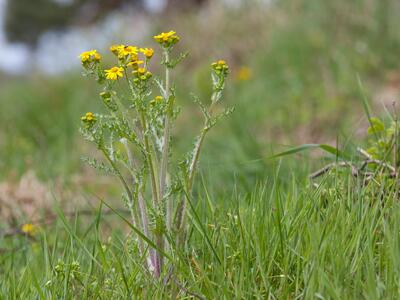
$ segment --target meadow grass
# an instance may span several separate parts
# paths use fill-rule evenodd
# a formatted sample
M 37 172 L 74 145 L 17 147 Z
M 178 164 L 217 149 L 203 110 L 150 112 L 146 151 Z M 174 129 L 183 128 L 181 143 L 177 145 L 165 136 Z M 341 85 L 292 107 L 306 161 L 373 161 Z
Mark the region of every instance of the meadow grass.
M 137 243 L 131 235 L 127 238 L 128 227 L 123 217 L 103 216 L 99 208 L 91 221 L 78 215 L 68 219 L 60 211 L 56 223 L 47 226 L 33 239 L 26 238 L 4 240 L 1 245 L 9 249 L 1 255 L 2 279 L 0 283 L 0 293 L 4 299 L 125 299 L 132 298 L 155 299 L 168 299 L 175 293 L 179 298 L 228 299 L 396 299 L 399 294 L 399 237 L 398 232 L 400 208 L 397 198 L 397 190 L 383 191 L 374 183 L 364 187 L 349 174 L 332 174 L 323 178 L 317 188 L 311 187 L 306 180 L 298 181 L 298 174 L 282 178 L 277 167 L 276 175 L 257 185 L 251 193 L 242 193 L 235 191 L 220 198 L 216 197 L 204 188 L 200 188 L 189 211 L 191 222 L 189 238 L 184 248 L 176 249 L 176 255 L 167 259 L 167 264 L 174 262 L 173 276 L 167 285 L 143 270 L 142 257 L 137 256 Z M 336 185 L 338 181 L 344 181 L 348 188 L 343 189 Z

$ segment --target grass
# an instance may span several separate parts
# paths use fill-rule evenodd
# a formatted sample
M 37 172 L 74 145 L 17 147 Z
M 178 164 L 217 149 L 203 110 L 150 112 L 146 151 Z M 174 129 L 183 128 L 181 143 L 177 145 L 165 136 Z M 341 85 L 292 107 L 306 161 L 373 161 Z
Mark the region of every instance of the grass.
M 185 249 L 177 249 L 177 255 L 173 258 L 176 280 L 181 286 L 179 294 L 183 299 L 193 293 L 209 299 L 396 299 L 399 292 L 399 237 L 398 232 L 400 207 L 393 190 L 385 196 L 385 202 L 378 201 L 376 197 L 368 197 L 369 189 L 377 189 L 373 184 L 366 188 L 354 183 L 350 175 L 327 176 L 317 189 L 310 187 L 306 181 L 299 182 L 294 176 L 282 181 L 277 168 L 275 176 L 260 184 L 250 193 L 234 193 L 221 199 L 203 190 L 197 196 L 190 213 L 193 224 Z M 2 255 L 1 268 L 4 275 L 0 285 L 1 295 L 7 295 L 7 299 L 35 298 L 92 299 L 123 299 L 134 297 L 149 299 L 170 298 L 173 288 L 156 281 L 143 271 L 140 257 L 135 256 L 136 243 L 132 236 L 126 239 L 127 228 L 122 219 L 102 215 L 100 211 L 90 220 L 77 216 L 69 220 L 60 215 L 56 223 L 51 225 L 52 230 L 43 230 L 34 240 L 24 239 L 11 239 L 8 247 L 18 249 Z M 344 177 L 349 186 L 347 190 L 334 185 Z M 73 269 L 73 263 L 79 264 L 79 269 Z
M 240 29 L 249 33 L 255 18 L 246 21 L 246 14 L 235 16 L 219 35 L 226 48 L 224 54 L 241 58 L 233 66 L 232 79 L 225 98 L 229 104 L 236 107 L 236 112 L 210 135 L 206 143 L 189 215 L 190 232 L 187 243 L 167 262 L 174 265 L 174 275 L 166 286 L 143 271 L 142 258 L 137 255 L 136 237 L 130 233 L 130 226 L 123 219 L 102 206 L 93 192 L 84 196 L 96 204 L 91 214 L 64 214 L 57 206 L 75 209 L 64 205 L 73 199 L 54 199 L 56 220 L 41 225 L 41 231 L 32 238 L 20 234 L 0 238 L 0 299 L 127 299 L 131 298 L 168 299 L 175 295 L 182 299 L 201 297 L 207 299 L 398 299 L 400 292 L 400 237 L 398 233 L 400 212 L 397 187 L 389 187 L 384 181 L 363 185 L 348 173 L 333 172 L 319 179 L 317 188 L 306 176 L 324 160 L 319 157 L 302 155 L 280 161 L 265 158 L 291 145 L 302 143 L 328 143 L 334 146 L 338 136 L 340 144 L 363 143 L 363 136 L 353 137 L 355 124 L 365 118 L 362 113 L 362 97 L 356 76 L 362 80 L 367 98 L 371 98 L 375 89 L 385 85 L 386 74 L 399 68 L 400 37 L 396 30 L 398 6 L 395 1 L 340 1 L 330 2 L 296 0 L 279 2 L 260 22 L 266 26 L 255 28 L 254 40 L 246 40 L 246 45 L 258 45 L 246 50 L 229 27 L 240 17 Z M 75 73 L 52 79 L 19 79 L 2 84 L 0 92 L 0 157 L 0 177 L 4 180 L 32 169 L 45 181 L 62 177 L 67 184 L 73 175 L 86 172 L 78 158 L 91 151 L 78 134 L 79 118 L 89 107 L 101 109 L 95 88 Z M 192 141 L 187 139 L 198 127 L 199 115 L 190 104 L 187 112 L 192 118 L 179 120 L 174 139 L 180 149 L 176 158 L 187 149 Z M 201 57 L 194 55 L 197 60 L 195 78 L 185 81 L 185 89 L 195 91 L 202 99 L 210 93 L 205 87 L 209 79 L 205 74 Z M 206 27 L 196 26 L 196 18 L 191 18 L 190 36 L 202 55 L 202 32 L 209 33 Z M 248 81 L 235 81 L 235 72 L 242 65 L 250 65 L 254 77 Z M 110 191 L 101 193 L 107 203 L 119 210 L 117 188 L 113 186 Z M 178 99 L 186 105 L 189 99 L 179 98 L 186 90 L 178 93 Z M 186 28 L 177 29 L 184 37 Z M 261 33 L 264 40 L 257 40 Z

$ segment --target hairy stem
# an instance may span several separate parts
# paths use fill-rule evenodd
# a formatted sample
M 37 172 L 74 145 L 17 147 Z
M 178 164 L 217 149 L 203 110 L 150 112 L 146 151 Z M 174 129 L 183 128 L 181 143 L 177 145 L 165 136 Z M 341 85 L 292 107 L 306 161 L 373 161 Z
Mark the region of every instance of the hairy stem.
M 165 196 L 166 186 L 166 181 L 168 164 L 169 150 L 170 128 L 170 115 L 169 108 L 167 108 L 164 124 L 163 146 L 160 167 L 159 190 L 159 200 L 162 202 Z M 165 49 L 164 51 L 165 67 L 166 65 L 165 74 L 165 90 L 164 97 L 165 101 L 169 101 L 170 93 L 170 79 L 169 56 L 169 50 Z M 170 205 L 170 200 L 167 200 L 167 222 L 166 220 L 168 231 L 171 227 L 170 225 L 171 223 L 170 219 L 171 211 Z M 163 232 L 157 234 L 157 246 L 164 250 L 164 243 Z M 158 252 L 158 259 L 160 270 L 161 271 L 163 264 L 163 257 Z M 162 205 L 162 203 L 159 204 Z
M 170 129 L 170 113 L 168 108 L 165 118 L 164 123 L 163 147 L 162 152 L 160 174 L 160 194 L 159 196 L 161 200 L 165 198 L 166 182 L 167 173 L 168 165 L 169 149 Z M 170 91 L 170 77 L 169 58 L 169 54 L 168 49 L 164 50 L 164 55 L 166 67 L 165 72 L 165 92 L 164 97 L 165 101 L 169 101 Z M 172 204 L 170 198 L 167 202 L 167 230 L 171 229 L 172 220 L 171 215 L 172 208 L 171 207 Z
M 138 190 L 138 197 L 137 201 L 139 214 L 139 218 L 141 221 L 141 229 L 143 229 L 143 232 L 146 237 L 150 237 L 149 224 L 148 217 L 143 194 L 142 190 Z M 131 149 L 130 149 L 126 139 L 124 139 L 121 141 L 125 147 L 127 153 L 130 166 L 132 170 L 137 169 L 137 166 L 133 157 Z M 155 254 L 154 249 L 150 249 L 150 261 L 151 262 L 147 261 L 147 265 L 150 270 L 150 266 L 155 267 Z M 139 241 L 142 254 L 143 252 L 143 243 L 141 239 Z M 132 183 L 135 184 L 135 179 L 132 173 Z
M 154 207 L 157 211 L 160 206 L 160 204 L 156 177 L 156 173 L 153 162 L 152 151 L 147 134 L 146 135 L 147 128 L 147 124 L 145 116 L 143 112 L 141 112 L 141 122 L 143 130 L 143 135 L 146 154 L 146 158 L 148 165 L 151 179 L 151 183 L 153 200 Z M 156 251 L 155 268 L 154 272 L 156 276 L 159 277 L 161 273 L 163 260 L 160 251 Z M 156 230 L 156 244 L 159 250 L 163 251 L 163 242 L 162 233 L 160 230 Z
M 187 187 L 186 185 L 188 195 L 190 196 L 192 192 L 192 189 L 197 166 L 199 160 L 200 154 L 205 137 L 209 129 L 207 125 L 208 119 L 206 119 L 204 125 L 203 129 L 196 143 L 193 153 L 192 159 L 189 166 L 188 174 Z M 176 227 L 178 231 L 181 230 L 180 234 L 180 238 L 178 243 L 182 244 L 183 240 L 184 233 L 182 229 L 185 228 L 185 224 L 186 220 L 185 218 L 186 212 L 186 203 L 185 196 L 183 196 L 178 208 L 177 209 L 177 220 Z M 215 106 L 216 100 L 218 97 L 218 93 L 220 93 L 220 90 L 215 90 L 211 97 L 211 102 L 210 106 L 208 110 L 208 116 L 211 117 L 213 110 Z

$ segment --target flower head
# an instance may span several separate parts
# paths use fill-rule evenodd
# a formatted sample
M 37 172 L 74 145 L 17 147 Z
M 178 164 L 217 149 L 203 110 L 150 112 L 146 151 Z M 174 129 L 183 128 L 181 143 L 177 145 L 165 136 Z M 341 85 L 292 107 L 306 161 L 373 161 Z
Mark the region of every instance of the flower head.
M 93 113 L 92 112 L 88 112 L 83 116 L 81 117 L 81 121 L 85 123 L 86 125 L 91 126 L 97 121 L 97 120 Z
M 146 73 L 146 69 L 144 68 L 139 68 L 137 71 L 138 74 L 142 75 Z
M 242 66 L 238 71 L 236 75 L 237 80 L 242 81 L 246 81 L 250 79 L 251 79 L 252 75 L 252 71 L 249 67 L 245 66 Z
M 159 95 L 157 96 L 149 102 L 151 103 L 149 104 L 153 105 L 162 103 L 163 99 L 163 97 Z
M 79 56 L 81 60 L 82 64 L 87 64 L 91 62 L 99 62 L 101 59 L 101 55 L 96 51 L 98 50 L 91 50 L 83 52 L 79 55 Z
M 139 66 L 140 65 L 144 63 L 143 61 L 135 59 L 136 60 L 133 60 L 127 64 L 127 66 L 131 66 L 135 69 L 137 69 Z
M 152 77 L 152 73 L 146 70 L 146 69 L 142 67 L 133 71 L 132 73 L 136 78 L 134 80 L 135 83 L 137 83 L 141 81 L 146 81 Z
M 118 44 L 120 45 L 112 45 L 110 48 L 110 50 L 113 54 L 118 55 L 121 50 L 126 46 L 122 44 Z
M 124 47 L 119 49 L 118 56 L 121 59 L 125 58 L 130 55 L 131 58 L 136 58 L 138 53 L 138 48 L 134 46 L 124 46 Z
M 162 47 L 168 48 L 179 42 L 180 39 L 179 36 L 177 36 L 175 31 L 170 31 L 168 32 L 163 32 L 153 37 Z
M 224 60 L 219 60 L 211 64 L 212 67 L 216 74 L 219 75 L 221 74 L 225 76 L 227 75 L 229 71 L 229 67 L 228 66 Z
M 123 75 L 123 68 L 121 67 L 112 67 L 111 69 L 105 70 L 106 75 L 106 79 L 111 80 L 116 80 L 121 77 L 122 79 Z
M 27 224 L 23 224 L 21 228 L 22 233 L 26 234 L 27 235 L 32 236 L 36 233 L 38 228 L 34 224 L 30 223 L 25 223 Z
M 140 52 L 144 54 L 144 55 L 147 59 L 151 59 L 154 54 L 154 50 L 151 48 L 140 48 Z
M 115 44 L 117 45 L 112 45 L 109 50 L 121 60 L 125 60 L 129 55 L 131 59 L 137 59 L 138 49 L 138 48 L 134 46 L 119 44 Z

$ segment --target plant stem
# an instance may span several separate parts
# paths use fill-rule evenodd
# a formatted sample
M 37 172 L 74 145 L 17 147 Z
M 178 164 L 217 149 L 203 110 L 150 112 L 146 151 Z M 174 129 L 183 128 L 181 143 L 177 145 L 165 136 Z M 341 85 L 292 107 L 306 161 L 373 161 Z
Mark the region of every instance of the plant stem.
M 170 128 L 170 112 L 168 107 L 166 112 L 164 124 L 163 147 L 160 167 L 159 190 L 159 202 L 163 201 L 165 195 L 166 185 L 166 180 L 168 164 L 169 150 Z M 164 97 L 165 101 L 169 101 L 170 93 L 170 81 L 169 58 L 169 50 L 164 48 L 165 67 L 166 65 L 165 78 L 165 92 Z M 167 219 L 166 224 L 168 231 L 171 227 L 171 205 L 171 200 L 167 200 Z M 157 235 L 157 246 L 164 250 L 164 242 L 163 233 L 159 232 Z M 160 273 L 163 265 L 163 258 L 158 252 L 157 254 L 160 271 Z
M 170 112 L 168 107 L 164 122 L 163 148 L 162 153 L 160 175 L 160 194 L 159 196 L 161 200 L 165 198 L 166 182 L 167 172 L 168 166 L 169 150 L 170 128 Z M 165 92 L 164 97 L 165 101 L 169 101 L 170 93 L 170 78 L 169 57 L 169 50 L 165 49 L 164 51 L 164 55 L 166 67 L 165 72 Z M 170 230 L 172 225 L 172 200 L 167 198 L 167 229 Z
M 146 237 L 150 238 L 149 225 L 146 207 L 144 201 L 143 193 L 139 188 L 137 201 L 139 214 L 142 226 L 141 225 L 141 229 L 143 229 L 143 232 Z M 131 168 L 132 170 L 137 168 L 135 161 L 133 157 L 131 149 L 130 149 L 126 139 L 123 139 L 122 142 L 125 147 L 128 156 L 128 160 Z M 155 266 L 155 256 L 154 249 L 150 249 L 150 263 L 148 260 L 147 263 L 148 268 L 149 268 L 151 264 L 154 268 Z M 143 248 L 144 250 L 143 244 L 141 239 L 139 239 L 140 247 L 143 254 Z M 133 173 L 132 176 L 132 183 L 135 184 L 135 179 Z
M 159 201 L 157 184 L 155 172 L 153 161 L 152 152 L 147 134 L 146 133 L 147 129 L 147 125 L 144 113 L 142 111 L 141 113 L 141 123 L 143 130 L 143 137 L 145 149 L 146 154 L 145 154 L 148 164 L 150 173 L 152 190 L 153 200 L 154 205 L 157 206 Z
M 143 111 L 140 115 L 141 119 L 141 122 L 143 130 L 143 135 L 144 143 L 146 154 L 146 159 L 148 163 L 150 173 L 152 190 L 154 208 L 157 210 L 160 208 L 160 202 L 157 185 L 156 174 L 153 162 L 152 151 L 147 134 L 146 135 L 147 127 L 146 119 Z M 160 251 L 156 251 L 155 268 L 154 272 L 156 277 L 160 276 L 162 268 L 163 259 Z M 159 250 L 163 250 L 163 239 L 161 230 L 156 230 L 156 244 Z
M 189 171 L 187 185 L 187 192 L 190 197 L 192 191 L 193 183 L 196 171 L 196 169 L 199 159 L 202 146 L 206 135 L 209 129 L 207 125 L 208 119 L 206 119 L 203 128 L 194 148 L 192 160 L 189 166 Z M 185 197 L 183 197 L 177 210 L 177 222 L 176 227 L 178 231 L 185 227 L 186 203 Z M 211 116 L 218 96 L 219 89 L 212 94 L 211 98 L 211 102 L 210 106 L 208 110 L 208 116 L 212 117 Z M 185 232 L 181 232 L 180 235 L 183 236 Z

